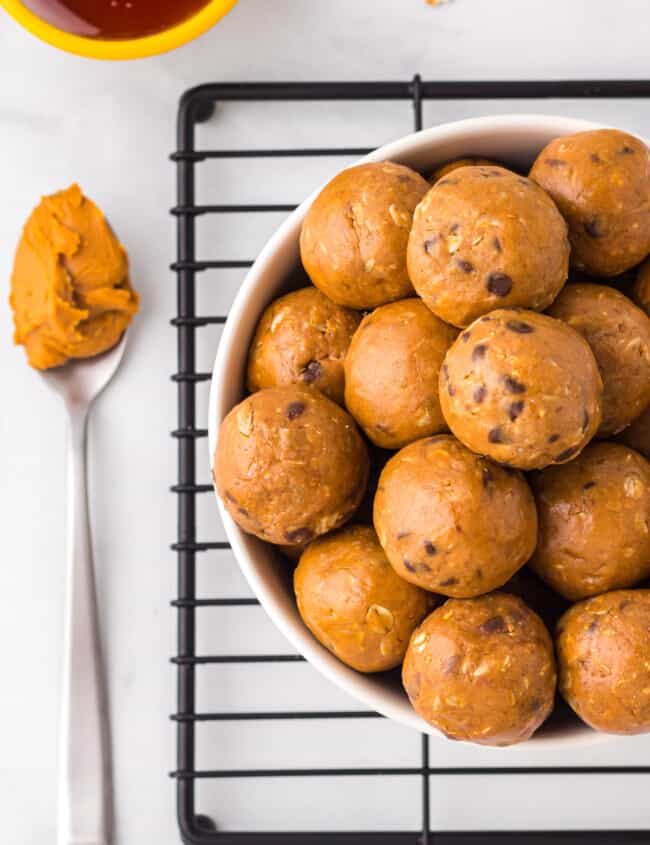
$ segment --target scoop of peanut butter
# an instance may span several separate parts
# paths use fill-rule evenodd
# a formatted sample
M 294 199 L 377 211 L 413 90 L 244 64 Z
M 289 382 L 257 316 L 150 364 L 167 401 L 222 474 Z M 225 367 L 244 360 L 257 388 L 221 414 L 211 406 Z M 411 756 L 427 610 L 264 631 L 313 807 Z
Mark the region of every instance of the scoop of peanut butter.
M 26 223 L 17 249 L 11 283 L 10 303 L 14 311 L 15 343 L 24 345 L 30 366 L 43 370 L 61 365 L 71 358 L 83 358 L 100 354 L 116 344 L 139 308 L 139 297 L 130 284 L 127 253 L 116 237 L 100 209 L 75 184 L 65 190 L 43 198 Z

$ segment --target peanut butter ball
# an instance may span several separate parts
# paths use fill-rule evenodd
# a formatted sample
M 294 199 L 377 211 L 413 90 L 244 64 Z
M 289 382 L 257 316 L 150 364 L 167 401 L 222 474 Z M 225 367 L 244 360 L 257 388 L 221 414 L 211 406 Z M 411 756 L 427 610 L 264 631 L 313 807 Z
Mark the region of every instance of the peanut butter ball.
M 551 467 L 531 477 L 539 518 L 539 535 L 537 547 L 529 565 L 556 591 L 570 600 L 574 601 L 610 590 L 635 585 L 650 575 L 650 464 L 638 453 L 620 444 L 601 442 L 588 446 L 580 456 L 564 467 Z
M 341 525 L 351 517 L 363 497 L 368 475 L 368 457 L 367 450 L 352 418 L 337 405 L 315 389 L 297 386 L 260 389 L 231 410 L 221 424 L 214 461 L 214 477 L 219 496 L 233 520 L 245 531 L 275 544 L 300 545 Z
M 262 388 L 283 386 L 293 384 L 307 384 L 319 389 L 332 400 L 342 404 L 344 389 L 343 361 L 352 337 L 360 321 L 360 315 L 353 310 L 337 305 L 314 287 L 306 287 L 283 296 L 276 300 L 265 310 L 259 323 L 249 353 L 247 380 L 249 391 L 254 392 Z
M 516 596 L 498 592 L 472 599 L 450 600 L 436 610 L 414 631 L 406 653 L 402 674 L 404 686 L 415 710 L 423 719 L 452 739 L 469 741 L 484 745 L 507 746 L 529 739 L 552 711 L 556 685 L 555 662 L 551 637 L 539 617 Z
M 411 298 L 382 306 L 365 317 L 353 337 L 345 361 L 345 405 L 371 441 L 385 449 L 397 449 L 419 438 L 442 431 L 446 428 L 438 396 L 438 375 L 445 355 L 458 331 L 437 318 L 419 299 Z
M 459 327 L 466 326 L 479 316 L 497 308 L 516 306 L 542 310 L 551 304 L 567 279 L 569 252 L 566 224 L 551 199 L 533 182 L 501 167 L 474 166 L 461 168 L 436 183 L 417 207 L 409 240 L 407 256 L 409 275 L 417 292 L 432 311 L 443 320 Z
M 320 193 L 307 213 L 301 232 L 300 245 L 302 262 L 313 283 L 335 303 L 357 309 L 368 309 L 411 295 L 413 290 L 406 268 L 406 248 L 414 210 L 430 186 L 425 179 L 413 170 L 390 161 L 360 165 L 341 172 Z
M 413 630 L 438 601 L 435 597 L 398 577 L 389 564 L 372 527 L 352 525 L 313 541 L 302 555 L 294 576 L 294 586 L 299 611 L 304 622 L 318 640 L 342 661 L 356 670 L 366 673 L 385 671 L 401 664 Z
M 549 315 L 565 322 L 582 335 L 589 344 L 598 364 L 603 382 L 602 419 L 598 433 L 602 438 L 616 433 L 631 423 L 650 402 L 650 320 L 643 311 L 619 291 L 607 286 L 591 284 L 570 284 L 565 287 L 548 311 Z
M 621 442 L 641 453 L 646 459 L 650 460 L 650 405 L 648 405 L 641 415 L 626 428 L 621 432 L 617 439 Z
M 451 436 L 439 435 L 409 444 L 389 460 L 381 474 L 374 506 L 374 524 L 384 551 L 398 575 L 428 590 L 452 597 L 475 597 L 501 586 L 529 559 L 535 547 L 537 531 L 537 515 L 531 491 L 521 473 L 505 469 L 472 453 Z
M 639 268 L 632 289 L 631 296 L 634 301 L 646 314 L 650 316 L 650 259 L 644 261 Z
M 640 734 L 650 731 L 650 589 L 614 591 L 580 602 L 567 611 L 558 624 L 556 645 L 558 661 L 559 689 L 563 697 L 580 718 L 594 729 L 615 734 Z
M 581 132 L 555 139 L 542 150 L 531 169 L 530 177 L 550 194 L 568 223 L 571 246 L 571 264 L 577 268 L 599 276 L 616 276 L 643 260 L 650 252 L 650 154 L 645 144 L 636 137 L 614 129 L 601 129 Z
M 562 463 L 576 456 L 594 435 L 600 425 L 602 384 L 596 360 L 589 346 L 580 334 L 561 321 L 530 311 L 503 308 L 478 319 L 457 339 L 447 354 L 440 376 L 440 399 L 443 413 L 452 432 L 471 450 L 505 464 L 522 469 L 541 468 L 552 463 Z
M 442 165 L 432 172 L 428 177 L 428 181 L 432 184 L 434 184 L 445 176 L 462 167 L 473 166 L 481 166 L 496 167 L 500 166 L 498 163 L 488 159 L 477 157 L 465 157 L 450 161 Z

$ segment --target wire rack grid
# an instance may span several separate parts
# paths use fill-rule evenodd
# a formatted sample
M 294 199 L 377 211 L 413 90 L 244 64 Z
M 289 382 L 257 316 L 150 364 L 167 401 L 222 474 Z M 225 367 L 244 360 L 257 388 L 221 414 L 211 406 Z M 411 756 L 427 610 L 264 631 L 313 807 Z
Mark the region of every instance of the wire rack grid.
M 366 842 L 381 845 L 495 845 L 499 843 L 542 845 L 574 845 L 579 842 L 645 845 L 650 842 L 649 831 L 433 832 L 430 823 L 430 782 L 434 775 L 459 776 L 522 774 L 534 776 L 650 773 L 649 766 L 513 767 L 436 768 L 430 765 L 429 739 L 422 735 L 419 766 L 408 767 L 197 769 L 196 725 L 209 722 L 264 722 L 306 720 L 325 731 L 330 720 L 375 719 L 379 714 L 360 710 L 196 711 L 196 676 L 203 665 L 264 664 L 304 661 L 296 654 L 197 654 L 197 612 L 203 608 L 243 608 L 259 604 L 254 598 L 197 596 L 196 558 L 207 551 L 229 549 L 228 543 L 198 538 L 196 513 L 198 497 L 210 495 L 213 485 L 197 481 L 197 446 L 208 434 L 197 414 L 197 390 L 205 390 L 211 374 L 196 369 L 196 333 L 224 324 L 227 314 L 197 314 L 196 282 L 198 273 L 249 268 L 253 260 L 205 260 L 197 258 L 196 220 L 205 215 L 289 213 L 296 205 L 287 203 L 204 204 L 196 201 L 199 166 L 210 160 L 237 160 L 361 156 L 371 151 L 371 147 L 329 147 L 196 149 L 196 128 L 213 116 L 216 104 L 230 102 L 298 103 L 397 100 L 413 104 L 413 129 L 422 129 L 424 100 L 639 98 L 650 98 L 650 80 L 591 81 L 425 82 L 418 76 L 407 82 L 359 82 L 207 84 L 191 89 L 182 97 L 178 111 L 177 151 L 171 156 L 177 167 L 177 204 L 172 210 L 177 226 L 177 258 L 172 268 L 177 280 L 177 312 L 172 322 L 177 332 L 177 371 L 172 377 L 178 393 L 178 425 L 172 433 L 178 449 L 178 479 L 172 489 L 178 500 L 178 532 L 173 548 L 177 556 L 178 594 L 172 604 L 178 614 L 177 653 L 172 659 L 177 671 L 177 709 L 173 716 L 177 732 L 177 766 L 172 775 L 176 782 L 178 819 L 181 837 L 187 845 L 362 845 Z M 340 779 L 379 776 L 406 777 L 419 780 L 421 829 L 401 831 L 220 832 L 213 819 L 196 811 L 196 786 L 199 781 L 252 778 L 258 779 L 327 777 Z

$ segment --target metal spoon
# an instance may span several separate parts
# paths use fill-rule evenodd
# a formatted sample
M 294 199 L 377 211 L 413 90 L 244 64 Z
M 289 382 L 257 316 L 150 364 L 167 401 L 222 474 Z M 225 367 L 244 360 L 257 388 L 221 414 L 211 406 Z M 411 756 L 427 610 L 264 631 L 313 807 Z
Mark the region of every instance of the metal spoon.
M 101 651 L 87 494 L 86 453 L 88 414 L 93 402 L 111 380 L 122 359 L 126 340 L 126 334 L 116 346 L 100 356 L 72 361 L 59 368 L 43 372 L 44 381 L 63 398 L 69 417 L 70 431 L 68 463 L 67 586 L 64 652 L 63 696 L 61 717 L 58 840 L 59 845 L 109 845 L 111 838 L 112 790 L 107 699 Z

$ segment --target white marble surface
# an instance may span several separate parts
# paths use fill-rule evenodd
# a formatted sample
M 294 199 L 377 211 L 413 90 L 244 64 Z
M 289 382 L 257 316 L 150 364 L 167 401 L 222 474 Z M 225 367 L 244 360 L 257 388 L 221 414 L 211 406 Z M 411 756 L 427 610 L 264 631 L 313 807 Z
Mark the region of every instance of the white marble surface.
M 134 278 L 144 302 L 122 372 L 98 406 L 91 427 L 91 485 L 95 548 L 111 693 L 119 844 L 175 844 L 174 789 L 166 774 L 174 766 L 174 734 L 167 715 L 175 706 L 175 676 L 167 661 L 175 646 L 175 616 L 167 604 L 175 590 L 175 560 L 168 547 L 174 538 L 175 501 L 167 491 L 175 475 L 175 448 L 167 433 L 175 424 L 175 391 L 167 378 L 175 366 L 175 336 L 167 321 L 174 312 L 174 279 L 167 269 L 174 253 L 174 227 L 166 211 L 174 202 L 175 173 L 167 158 L 174 145 L 175 104 L 185 87 L 210 80 L 407 79 L 416 71 L 428 78 L 642 77 L 649 74 L 647 39 L 650 10 L 644 0 L 461 0 L 433 9 L 420 0 L 243 0 L 227 19 L 198 42 L 165 57 L 122 65 L 97 64 L 58 53 L 27 36 L 4 14 L 0 15 L 0 276 L 7 282 L 20 225 L 40 194 L 77 180 L 106 210 L 131 251 Z M 64 420 L 62 411 L 12 346 L 9 308 L 0 305 L 0 365 L 4 395 L 0 408 L 0 509 L 3 538 L 0 567 L 0 664 L 4 673 L 0 699 L 0 800 L 4 843 L 38 845 L 55 839 L 55 800 L 64 552 Z M 647 826 L 647 780 L 603 778 L 549 777 L 534 785 L 527 779 L 433 779 L 432 818 L 439 827 Z M 199 805 L 226 827 L 416 827 L 418 792 L 413 781 L 393 779 L 337 789 L 335 783 L 293 783 L 244 781 L 199 785 Z M 256 765 L 412 764 L 417 762 L 418 738 L 398 726 L 374 722 L 325 726 L 329 733 L 318 742 L 314 724 L 201 726 L 200 767 L 244 767 Z M 254 114 L 228 107 L 210 130 L 221 143 L 257 144 L 255 119 L 265 126 L 264 141 L 335 138 L 373 145 L 404 133 L 409 114 L 391 107 L 313 109 L 305 123 L 281 119 L 262 106 Z M 355 706 L 305 666 L 279 674 L 235 668 L 203 672 L 199 685 L 199 707 Z M 614 741 L 563 755 L 534 753 L 523 747 L 501 755 L 443 742 L 432 744 L 433 764 L 648 763 L 650 740 Z M 337 165 L 331 162 L 303 168 L 206 171 L 213 201 L 227 201 L 228 193 L 284 202 L 296 201 Z M 242 613 L 201 617 L 200 651 L 288 649 L 258 608 Z M 199 254 L 249 258 L 275 221 L 267 220 L 250 236 L 224 221 L 200 222 Z M 535 104 L 535 110 L 563 110 L 650 133 L 650 103 Z M 202 557 L 198 585 L 203 595 L 245 590 L 231 561 Z M 531 108 L 526 103 L 428 106 L 426 123 L 459 115 Z M 205 278 L 198 300 L 205 313 L 227 303 L 238 280 L 234 274 L 222 291 Z M 206 540 L 220 535 L 210 497 L 200 507 L 199 529 Z M 202 335 L 198 359 L 207 369 L 217 340 L 215 333 Z

